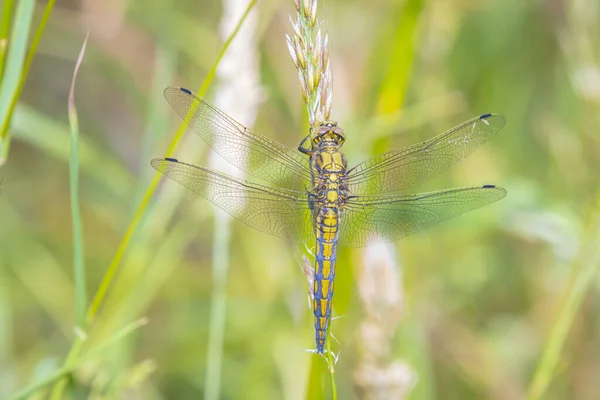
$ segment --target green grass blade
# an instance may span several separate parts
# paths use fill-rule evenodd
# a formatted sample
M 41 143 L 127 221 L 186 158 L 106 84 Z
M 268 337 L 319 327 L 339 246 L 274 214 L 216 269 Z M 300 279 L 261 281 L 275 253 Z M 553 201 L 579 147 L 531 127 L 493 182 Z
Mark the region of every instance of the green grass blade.
M 168 129 L 167 120 L 163 111 L 164 102 L 163 89 L 173 80 L 176 75 L 176 67 L 178 54 L 170 43 L 170 40 L 165 40 L 162 36 L 158 38 L 156 53 L 154 60 L 155 71 L 153 75 L 149 105 L 145 125 L 145 132 L 142 143 L 140 161 L 140 180 L 136 204 L 141 200 L 147 185 L 151 178 L 151 172 L 154 169 L 148 168 L 148 159 L 153 158 L 153 152 L 160 137 Z
M 27 55 L 24 66 L 21 71 L 18 79 L 16 76 L 11 76 L 9 83 L 3 79 L 0 91 L 0 112 L 5 110 L 6 114 L 2 115 L 0 119 L 2 124 L 0 130 L 0 165 L 4 164 L 8 155 L 10 140 L 10 135 L 8 135 L 8 130 L 17 101 L 23 87 L 33 60 L 36 51 L 47 22 L 55 4 L 55 0 L 49 0 Z M 26 48 L 26 44 L 33 11 L 36 2 L 32 0 L 21 0 L 19 5 L 15 19 L 15 24 L 13 28 L 13 37 L 19 38 L 17 48 L 21 47 Z M 4 98 L 5 84 L 14 84 L 14 82 L 18 82 L 16 88 L 12 91 L 7 90 L 6 98 L 9 103 L 7 108 L 5 108 Z M 11 68 L 10 65 L 13 60 L 12 52 L 13 42 L 11 46 L 8 59 L 7 70 Z M 20 63 L 20 59 L 19 54 L 15 56 L 15 63 Z
M 592 223 L 586 236 L 588 238 L 583 246 L 573 266 L 574 277 L 568 288 L 559 314 L 543 352 L 542 358 L 538 364 L 528 392 L 528 400 L 534 400 L 541 399 L 546 392 L 555 372 L 569 331 L 583 299 L 595 277 L 600 263 L 600 214 L 596 213 L 592 219 Z
M 308 385 L 306 392 L 306 400 L 316 400 L 327 399 L 329 398 L 325 395 L 326 391 L 323 378 L 324 374 L 328 371 L 325 370 L 326 366 L 321 357 L 316 356 L 311 358 Z
M 70 177 L 70 189 L 71 211 L 73 230 L 73 262 L 75 286 L 75 319 L 77 326 L 81 329 L 85 329 L 85 317 L 87 306 L 87 298 L 84 259 L 84 245 L 82 223 L 78 197 L 79 181 L 79 160 L 78 149 L 79 127 L 74 95 L 75 84 L 78 71 L 84 56 L 89 36 L 89 31 L 84 41 L 75 66 L 68 101 L 68 113 L 71 131 L 71 147 L 69 175 Z
M 8 42 L 9 34 L 14 6 L 14 0 L 4 0 L 2 10 L 0 17 L 0 83 L 3 74 L 5 61 L 6 57 L 6 51 L 8 47 Z
M 8 44 L 8 56 L 6 62 L 6 68 L 2 77 L 2 83 L 0 89 L 0 119 L 1 123 L 0 138 L 0 165 L 4 164 L 8 155 L 10 139 L 8 135 L 8 130 L 14 106 L 22 88 L 24 65 L 27 65 L 25 59 L 30 28 L 35 6 L 35 0 L 23 0 L 18 3 L 15 13 L 14 21 L 8 42 L 3 42 L 5 43 L 1 46 L 5 48 Z M 9 4 L 5 4 L 3 8 L 3 23 L 5 19 L 10 21 L 10 15 L 4 15 L 4 13 L 13 7 Z M 7 29 L 6 24 L 2 28 Z
M 337 391 L 337 387 L 335 379 L 335 367 L 336 359 L 333 354 L 331 350 L 331 336 L 326 344 L 327 352 L 327 359 L 329 376 L 331 388 L 332 400 L 338 400 Z M 330 326 L 327 333 L 329 336 Z
M 401 7 L 402 9 L 401 18 L 396 25 L 395 37 L 394 38 L 395 45 L 389 57 L 390 61 L 384 79 L 378 101 L 378 108 L 380 113 L 390 113 L 404 107 L 405 97 L 407 90 L 416 50 L 416 43 L 418 43 L 418 22 L 425 3 L 421 0 L 407 0 Z

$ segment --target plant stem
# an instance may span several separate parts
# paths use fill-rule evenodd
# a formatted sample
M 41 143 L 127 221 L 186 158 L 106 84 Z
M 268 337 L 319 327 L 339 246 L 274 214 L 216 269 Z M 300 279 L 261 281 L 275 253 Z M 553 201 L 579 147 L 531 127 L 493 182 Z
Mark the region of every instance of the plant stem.
M 227 217 L 219 210 L 215 219 L 214 234 L 213 257 L 213 282 L 214 284 L 211 303 L 210 318 L 210 328 L 208 345 L 207 368 L 205 380 L 205 386 L 204 399 L 209 400 L 219 400 L 221 381 L 222 355 L 225 327 L 226 303 L 227 298 L 226 294 L 229 257 L 228 246 L 230 234 L 230 224 Z
M 335 361 L 336 361 L 332 355 L 331 346 L 331 340 L 327 340 L 326 348 L 327 352 L 328 369 L 331 387 L 332 396 L 332 400 L 337 400 L 337 388 L 335 380 Z
M 74 96 L 75 85 L 77 74 L 83 58 L 89 36 L 89 31 L 85 39 L 75 66 L 68 102 L 68 111 L 71 135 L 71 141 L 70 164 L 69 169 L 71 213 L 73 229 L 73 263 L 75 286 L 75 320 L 79 329 L 86 329 L 86 321 L 85 317 L 87 306 L 87 300 L 84 257 L 84 247 L 83 232 L 78 194 L 79 182 L 79 157 L 78 153 L 79 143 L 79 128 L 78 119 Z

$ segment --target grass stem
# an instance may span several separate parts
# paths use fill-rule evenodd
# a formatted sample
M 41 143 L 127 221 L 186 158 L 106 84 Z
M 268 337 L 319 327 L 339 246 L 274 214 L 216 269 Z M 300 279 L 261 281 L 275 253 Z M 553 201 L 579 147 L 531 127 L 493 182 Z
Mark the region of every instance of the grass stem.
M 327 354 L 328 368 L 330 384 L 331 386 L 332 400 L 337 400 L 337 388 L 335 378 L 335 364 L 336 360 L 332 353 L 331 346 L 331 340 L 327 340 L 326 345 Z
M 84 257 L 84 245 L 81 215 L 79 204 L 78 192 L 79 188 L 79 158 L 78 151 L 79 127 L 77 113 L 74 96 L 75 85 L 77 74 L 83 58 L 89 36 L 89 31 L 84 41 L 78 58 L 74 70 L 68 103 L 68 112 L 71 135 L 71 146 L 69 171 L 70 183 L 70 192 L 71 212 L 73 231 L 73 262 L 75 286 L 75 319 L 77 326 L 81 329 L 86 329 L 85 318 L 87 306 L 87 300 Z

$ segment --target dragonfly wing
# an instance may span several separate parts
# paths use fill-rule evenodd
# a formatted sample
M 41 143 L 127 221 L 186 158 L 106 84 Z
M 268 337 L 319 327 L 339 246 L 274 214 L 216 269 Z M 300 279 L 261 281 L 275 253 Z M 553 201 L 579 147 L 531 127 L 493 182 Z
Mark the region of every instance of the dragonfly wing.
M 285 184 L 297 183 L 300 176 L 310 181 L 308 160 L 297 151 L 291 149 L 286 146 L 251 131 L 230 117 L 224 112 L 208 103 L 187 89 L 176 87 L 167 87 L 164 92 L 165 97 L 169 103 L 191 128 L 220 155 L 234 165 L 249 174 L 275 184 Z
M 162 159 L 158 158 L 151 161 L 151 165 L 158 171 L 198 194 L 249 226 L 260 231 L 292 241 L 297 240 L 312 232 L 308 200 L 305 194 L 294 190 L 275 188 L 252 183 L 209 169 L 181 162 L 171 158 Z
M 503 116 L 495 114 L 485 114 L 470 120 L 442 134 L 427 141 L 383 154 L 362 162 L 348 171 L 347 185 L 351 193 L 361 195 L 398 191 L 425 181 L 443 172 L 469 155 L 477 148 L 489 139 L 504 126 L 505 120 Z
M 376 243 L 394 241 L 423 229 L 429 226 L 454 217 L 501 199 L 506 195 L 505 189 L 491 185 L 486 185 L 482 187 L 458 188 L 420 194 L 400 196 L 359 196 L 350 200 L 347 204 L 341 219 L 340 241 L 351 247 L 360 247 Z

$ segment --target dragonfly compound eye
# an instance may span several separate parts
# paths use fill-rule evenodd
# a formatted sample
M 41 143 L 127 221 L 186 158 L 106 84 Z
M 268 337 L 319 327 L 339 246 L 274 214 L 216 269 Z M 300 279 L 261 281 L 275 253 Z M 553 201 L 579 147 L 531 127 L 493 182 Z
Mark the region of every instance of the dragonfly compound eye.
M 332 128 L 332 130 L 337 139 L 337 140 L 340 144 L 345 142 L 345 135 L 343 129 L 337 126 L 336 126 Z

